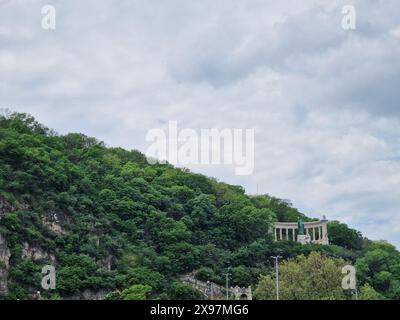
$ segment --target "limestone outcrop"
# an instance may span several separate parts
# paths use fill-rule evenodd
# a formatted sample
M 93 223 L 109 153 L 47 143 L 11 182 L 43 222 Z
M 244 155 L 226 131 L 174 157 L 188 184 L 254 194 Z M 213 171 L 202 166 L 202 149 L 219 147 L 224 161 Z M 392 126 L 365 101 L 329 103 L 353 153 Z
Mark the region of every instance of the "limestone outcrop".
M 4 295 L 8 293 L 8 284 L 7 284 L 9 268 L 9 262 L 11 255 L 10 251 L 7 245 L 7 241 L 5 237 L 0 234 L 0 295 Z
M 0 197 L 0 215 L 1 215 L 7 212 L 12 212 L 16 210 L 16 207 L 9 202 L 4 199 L 5 198 Z
M 35 246 L 33 246 L 26 242 L 23 243 L 22 258 L 34 260 L 34 261 L 39 260 L 49 260 L 54 263 L 55 259 L 54 254 L 50 254 L 42 249 L 42 248 Z

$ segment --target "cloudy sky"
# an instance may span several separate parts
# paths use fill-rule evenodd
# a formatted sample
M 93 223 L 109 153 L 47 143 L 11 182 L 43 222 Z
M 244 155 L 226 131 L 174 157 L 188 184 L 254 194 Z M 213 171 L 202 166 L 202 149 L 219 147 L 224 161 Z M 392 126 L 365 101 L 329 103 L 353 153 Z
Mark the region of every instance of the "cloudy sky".
M 310 216 L 341 220 L 373 239 L 386 239 L 400 246 L 400 2 L 396 0 L 246 0 L 206 0 L 198 1 L 176 0 L 90 0 L 82 1 L 0 0 L 0 107 L 30 113 L 43 123 L 61 133 L 80 132 L 99 138 L 109 145 L 147 151 L 146 133 L 153 128 L 166 128 L 169 120 L 177 120 L 180 128 L 251 128 L 255 129 L 255 169 L 253 175 L 237 176 L 231 166 L 203 166 L 191 168 L 230 183 L 243 185 L 248 193 L 268 193 L 288 200 Z M 46 3 L 56 7 L 56 30 L 46 32 L 41 25 L 41 9 Z M 342 29 L 342 7 L 351 4 L 357 9 L 356 31 Z

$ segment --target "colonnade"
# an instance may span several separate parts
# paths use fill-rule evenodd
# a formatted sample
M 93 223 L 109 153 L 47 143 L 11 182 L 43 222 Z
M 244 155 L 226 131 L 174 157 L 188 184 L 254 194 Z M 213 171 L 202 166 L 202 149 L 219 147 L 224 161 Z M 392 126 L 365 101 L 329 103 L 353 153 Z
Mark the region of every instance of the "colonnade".
M 319 221 L 304 222 L 304 232 L 308 239 L 313 243 L 329 244 L 327 226 L 328 220 L 324 219 Z M 274 237 L 275 241 L 285 240 L 290 241 L 298 241 L 298 223 L 276 222 L 273 229 Z

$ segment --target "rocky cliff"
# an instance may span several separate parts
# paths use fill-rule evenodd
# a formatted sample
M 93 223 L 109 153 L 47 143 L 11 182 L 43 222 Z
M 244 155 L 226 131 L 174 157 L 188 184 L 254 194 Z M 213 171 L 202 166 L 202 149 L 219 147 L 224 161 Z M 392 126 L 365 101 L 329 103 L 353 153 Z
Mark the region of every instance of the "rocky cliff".
M 0 233 L 0 295 L 3 295 L 8 293 L 8 287 L 7 282 L 9 266 L 9 262 L 11 255 L 9 248 L 8 248 L 6 239 Z

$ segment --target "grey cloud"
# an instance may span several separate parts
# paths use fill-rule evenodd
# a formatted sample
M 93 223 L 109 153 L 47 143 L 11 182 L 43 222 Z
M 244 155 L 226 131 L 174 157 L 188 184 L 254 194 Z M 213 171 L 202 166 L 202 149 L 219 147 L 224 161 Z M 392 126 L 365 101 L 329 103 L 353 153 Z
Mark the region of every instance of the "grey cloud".
M 182 1 L 120 1 L 112 3 L 104 0 L 74 1 L 49 1 L 57 8 L 58 24 L 56 32 L 46 32 L 40 28 L 40 7 L 48 1 L 34 0 L 0 1 L 0 106 L 31 113 L 47 125 L 63 133 L 75 131 L 98 137 L 109 145 L 146 150 L 145 134 L 152 127 L 165 127 L 169 120 L 178 120 L 180 128 L 256 128 L 256 167 L 253 175 L 245 177 L 234 176 L 232 167 L 197 166 L 193 169 L 231 183 L 244 185 L 248 193 L 255 193 L 257 184 L 260 191 L 293 200 L 294 204 L 313 216 L 323 215 L 345 221 L 374 238 L 389 238 L 399 246 L 400 227 L 399 202 L 400 114 L 398 104 L 400 38 L 393 31 L 400 26 L 398 0 L 376 1 L 353 1 L 358 13 L 358 30 L 349 32 L 340 28 L 341 8 L 347 1 L 302 0 L 268 1 Z

